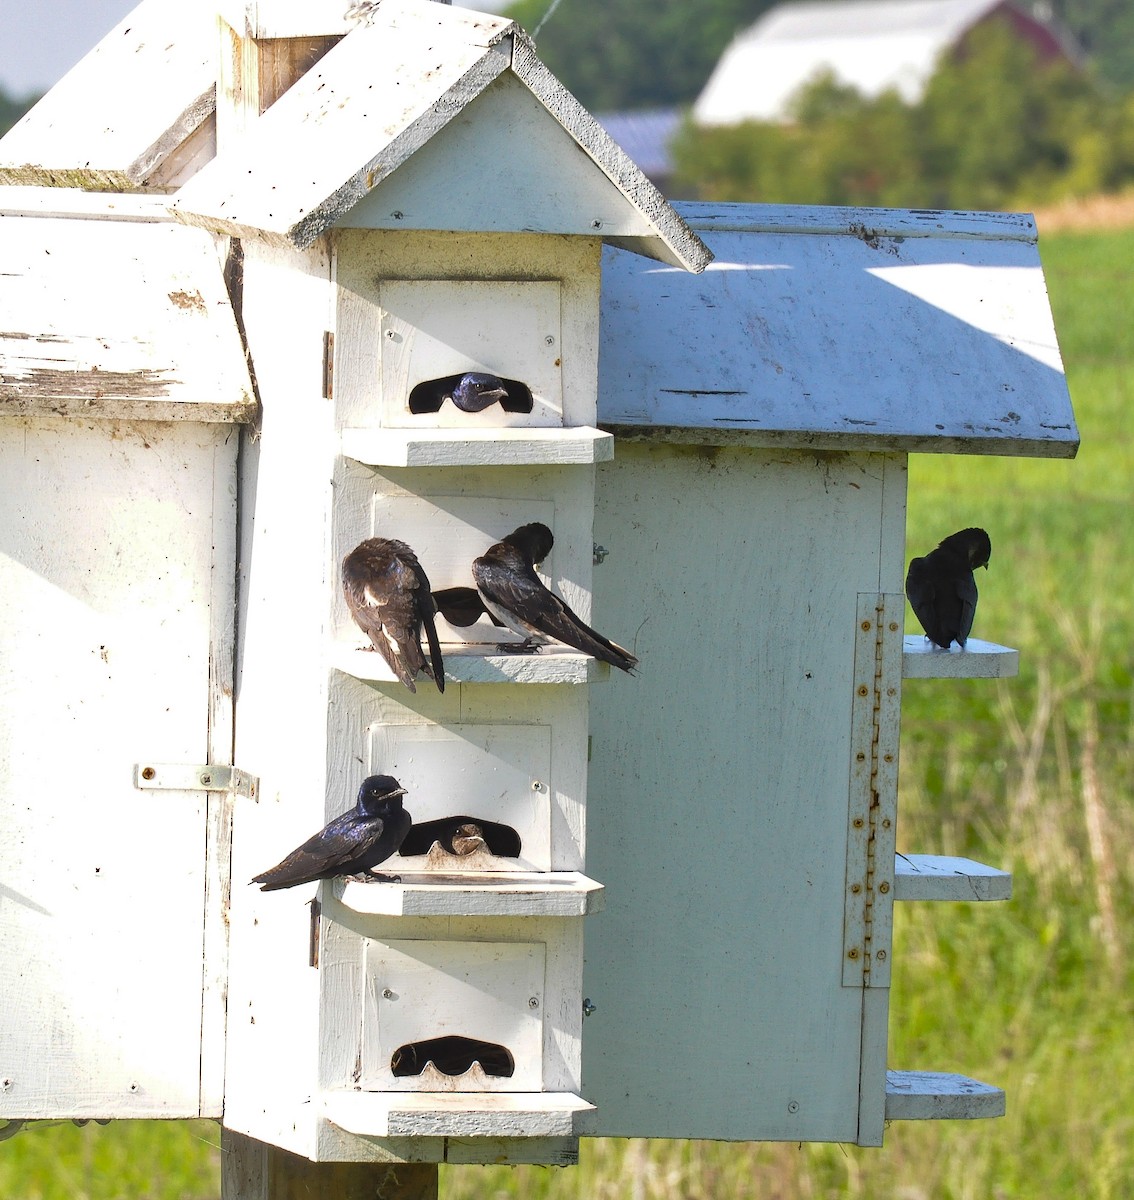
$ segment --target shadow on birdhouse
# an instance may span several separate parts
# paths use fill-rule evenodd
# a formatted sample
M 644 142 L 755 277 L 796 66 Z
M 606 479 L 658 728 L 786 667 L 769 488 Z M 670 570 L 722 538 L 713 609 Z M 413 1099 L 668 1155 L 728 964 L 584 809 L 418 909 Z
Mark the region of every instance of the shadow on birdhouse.
M 449 1035 L 405 1044 L 396 1049 L 391 1058 L 391 1072 L 396 1077 L 421 1076 L 431 1063 L 441 1074 L 451 1077 L 463 1075 L 478 1063 L 486 1076 L 498 1078 L 511 1078 L 516 1068 L 512 1055 L 503 1045 L 456 1035 Z
M 402 845 L 400 853 L 404 856 L 428 855 L 445 858 L 472 859 L 486 853 L 495 857 L 518 859 L 522 848 L 522 841 L 516 830 L 508 825 L 463 815 L 457 815 L 414 824 Z

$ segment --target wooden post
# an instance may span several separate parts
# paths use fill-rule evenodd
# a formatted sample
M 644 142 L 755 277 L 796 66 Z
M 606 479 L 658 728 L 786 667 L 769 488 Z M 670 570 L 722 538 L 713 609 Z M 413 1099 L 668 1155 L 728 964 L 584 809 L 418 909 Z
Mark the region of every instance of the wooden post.
M 381 1163 L 315 1162 L 222 1127 L 222 1169 L 221 1200 L 438 1200 L 438 1166 L 432 1163 Z

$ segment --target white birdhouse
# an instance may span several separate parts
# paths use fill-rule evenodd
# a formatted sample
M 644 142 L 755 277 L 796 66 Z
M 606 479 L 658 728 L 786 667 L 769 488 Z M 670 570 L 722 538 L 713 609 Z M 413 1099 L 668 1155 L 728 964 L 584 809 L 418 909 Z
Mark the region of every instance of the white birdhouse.
M 585 990 L 599 1007 L 584 1044 L 583 1092 L 597 1104 L 595 1130 L 608 1135 L 881 1142 L 885 1119 L 997 1116 L 1005 1095 L 994 1085 L 886 1059 L 893 902 L 1007 899 L 1011 881 L 1006 872 L 962 859 L 896 854 L 899 711 L 903 679 L 1015 675 L 1017 651 L 975 639 L 947 654 L 902 629 L 907 454 L 921 452 L 1073 456 L 1078 442 L 1030 216 L 682 204 L 677 206 L 717 258 L 695 283 L 609 250 L 604 261 L 599 423 L 617 435 L 617 459 L 598 473 L 595 538 L 611 551 L 596 573 L 597 616 L 613 628 L 639 627 L 638 654 L 665 670 L 642 670 L 631 706 L 597 688 L 592 706 L 587 870 L 606 884 L 606 913 L 589 931 Z
M 225 0 L 218 68 L 214 15 L 147 0 L 0 143 L 0 234 L 19 268 L 1 280 L 5 486 L 2 575 L 13 597 L 2 638 L 27 684 L 0 698 L 9 779 L 4 783 L 6 987 L 24 1014 L 0 1035 L 0 1117 L 216 1115 L 234 1132 L 322 1161 L 572 1162 L 580 1133 L 879 1143 L 885 1117 L 993 1114 L 1003 1093 L 974 1081 L 885 1070 L 893 900 L 1006 896 L 1004 873 L 956 860 L 895 858 L 898 707 L 903 674 L 1012 673 L 1015 652 L 994 645 L 934 656 L 901 639 L 905 455 L 917 451 L 1071 454 L 1077 443 L 1029 220 L 1009 217 L 670 206 L 545 69 L 513 21 L 418 0 L 386 0 L 349 22 L 341 0 Z M 540 578 L 572 609 L 643 660 L 635 680 L 568 646 L 517 652 L 518 635 L 455 607 L 439 623 L 445 690 L 421 672 L 411 692 L 354 622 L 339 580 L 343 558 L 367 538 L 410 544 L 435 591 L 473 588 L 472 561 L 531 521 L 554 531 Z M 354 803 L 362 780 L 395 777 L 414 823 L 378 882 L 336 878 L 263 893 L 249 882 Z M 71 755 L 45 791 L 43 762 L 63 727 Z M 88 103 L 109 76 L 135 101 L 111 110 Z M 491 404 L 458 402 L 468 375 L 490 377 Z M 120 953 L 125 919 L 146 961 Z

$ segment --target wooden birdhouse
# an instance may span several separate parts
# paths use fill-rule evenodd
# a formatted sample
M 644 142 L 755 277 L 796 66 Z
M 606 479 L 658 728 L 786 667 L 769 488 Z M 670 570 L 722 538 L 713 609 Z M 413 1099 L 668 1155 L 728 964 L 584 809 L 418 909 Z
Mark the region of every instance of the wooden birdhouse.
M 885 1120 L 994 1116 L 1004 1112 L 1004 1093 L 993 1085 L 886 1058 L 894 903 L 1006 900 L 1011 877 L 995 867 L 931 854 L 897 854 L 899 717 L 903 679 L 1015 675 L 1017 651 L 977 638 L 947 654 L 903 626 L 907 455 L 918 452 L 1072 457 L 1078 442 L 1030 216 L 688 204 L 677 207 L 717 257 L 695 284 L 611 250 L 604 261 L 599 425 L 616 433 L 617 458 L 598 473 L 595 538 L 610 551 L 596 572 L 597 618 L 613 628 L 635 628 L 643 664 L 631 706 L 597 688 L 592 706 L 587 869 L 606 883 L 606 913 L 588 932 L 585 990 L 599 1008 L 584 1043 L 584 1093 L 597 1104 L 596 1131 L 615 1136 L 822 1140 L 881 1145 Z
M 585 873 L 589 684 L 608 680 L 609 667 L 568 646 L 517 654 L 518 635 L 496 629 L 487 616 L 440 622 L 445 692 L 423 675 L 408 690 L 351 618 L 339 579 L 342 559 L 366 538 L 396 538 L 411 545 L 434 590 L 473 587 L 472 561 L 517 527 L 539 521 L 555 534 L 542 578 L 586 621 L 590 614 L 595 464 L 612 456 L 613 437 L 595 427 L 602 245 L 623 246 L 681 270 L 701 270 L 711 255 L 633 165 L 545 69 L 512 21 L 416 0 L 385 0 L 353 22 L 336 3 L 232 5 L 219 14 L 223 54 L 213 109 L 158 135 L 148 113 L 126 131 L 88 132 L 85 176 L 53 166 L 74 158 L 75 129 L 59 134 L 50 99 L 9 142 L 13 180 L 172 190 L 165 203 L 181 239 L 215 241 L 259 403 L 237 467 L 238 569 L 230 804 L 232 825 L 224 1117 L 226 1128 L 318 1160 L 568 1161 L 593 1107 L 580 1093 L 583 918 L 601 908 L 602 886 Z M 413 824 L 386 882 L 332 881 L 263 894 L 248 881 L 353 803 L 363 778 L 388 773 L 402 786 Z M 159 75 L 172 14 L 148 0 L 84 68 L 89 79 L 113 67 Z M 138 788 L 175 787 L 183 772 L 171 755 L 136 750 Z M 499 381 L 492 404 L 462 409 L 453 388 L 469 374 Z M 173 73 L 183 94 L 203 88 L 194 54 Z
M 226 0 L 218 14 L 147 0 L 0 142 L 0 234 L 17 269 L 0 281 L 5 506 L 2 576 L 14 599 L 1 637 L 27 684 L 0 699 L 9 775 L 0 796 L 6 823 L 3 985 L 24 1013 L 0 1035 L 0 1117 L 221 1116 L 228 1131 L 320 1161 L 572 1162 L 581 1134 L 880 1141 L 885 1117 L 993 1114 L 1004 1098 L 993 1086 L 885 1069 L 892 902 L 1007 894 L 1007 876 L 976 864 L 895 855 L 898 715 L 903 675 L 1014 671 L 1015 651 L 973 642 L 965 654 L 931 655 L 901 633 L 906 454 L 913 452 L 1073 453 L 1076 439 L 1030 222 L 1018 217 L 670 206 L 545 69 L 513 21 L 417 0 L 344 8 L 343 0 Z M 421 672 L 409 689 L 355 622 L 339 577 L 344 558 L 371 537 L 409 544 L 435 593 L 473 595 L 472 563 L 512 531 L 536 521 L 554 532 L 540 575 L 556 597 L 642 660 L 636 679 L 565 645 L 524 652 L 518 635 L 455 603 L 438 622 L 445 688 Z M 264 893 L 249 882 L 354 803 L 363 779 L 393 775 L 414 823 L 379 881 L 333 878 Z M 68 767 L 44 799 L 44 739 L 68 730 Z M 490 404 L 458 402 L 466 376 L 492 380 Z M 109 76 L 133 102 L 89 104 Z M 146 957 L 123 955 L 123 913 Z

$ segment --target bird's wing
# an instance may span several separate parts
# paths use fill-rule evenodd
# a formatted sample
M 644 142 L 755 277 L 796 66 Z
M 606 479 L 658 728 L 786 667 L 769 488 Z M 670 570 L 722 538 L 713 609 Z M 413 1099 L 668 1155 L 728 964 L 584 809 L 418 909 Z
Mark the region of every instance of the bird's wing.
M 392 556 L 380 574 L 371 579 L 361 579 L 354 573 L 345 581 L 345 594 L 352 616 L 400 680 L 412 691 L 416 691 L 414 676 L 426 664 L 420 645 L 420 625 L 422 620 L 418 598 L 419 579 L 417 570 L 398 556 Z
M 936 605 L 937 590 L 931 565 L 926 558 L 918 557 L 910 561 L 905 584 L 906 594 L 915 615 L 930 638 L 939 644 L 940 633 Z
M 630 652 L 605 638 L 583 622 L 564 602 L 545 587 L 533 570 L 502 566 L 482 557 L 474 562 L 474 578 L 485 597 L 517 617 L 523 623 L 593 657 L 628 670 L 639 661 Z
M 415 578 L 414 593 L 414 601 L 421 625 L 425 631 L 428 644 L 431 667 L 426 664 L 422 654 L 422 666 L 433 678 L 439 691 L 443 693 L 445 686 L 444 665 L 435 622 L 437 607 L 426 575 L 419 562 L 415 560 L 411 567 Z
M 961 646 L 965 645 L 972 627 L 974 620 L 978 597 L 978 589 L 971 571 L 967 577 L 959 580 L 957 584 L 957 594 L 961 604 L 960 620 L 958 633 L 956 639 Z
M 252 881 L 276 885 L 306 882 L 322 877 L 363 854 L 381 837 L 385 824 L 381 818 L 368 818 L 363 822 L 353 810 L 337 818 L 294 850 L 274 867 L 255 877 Z

